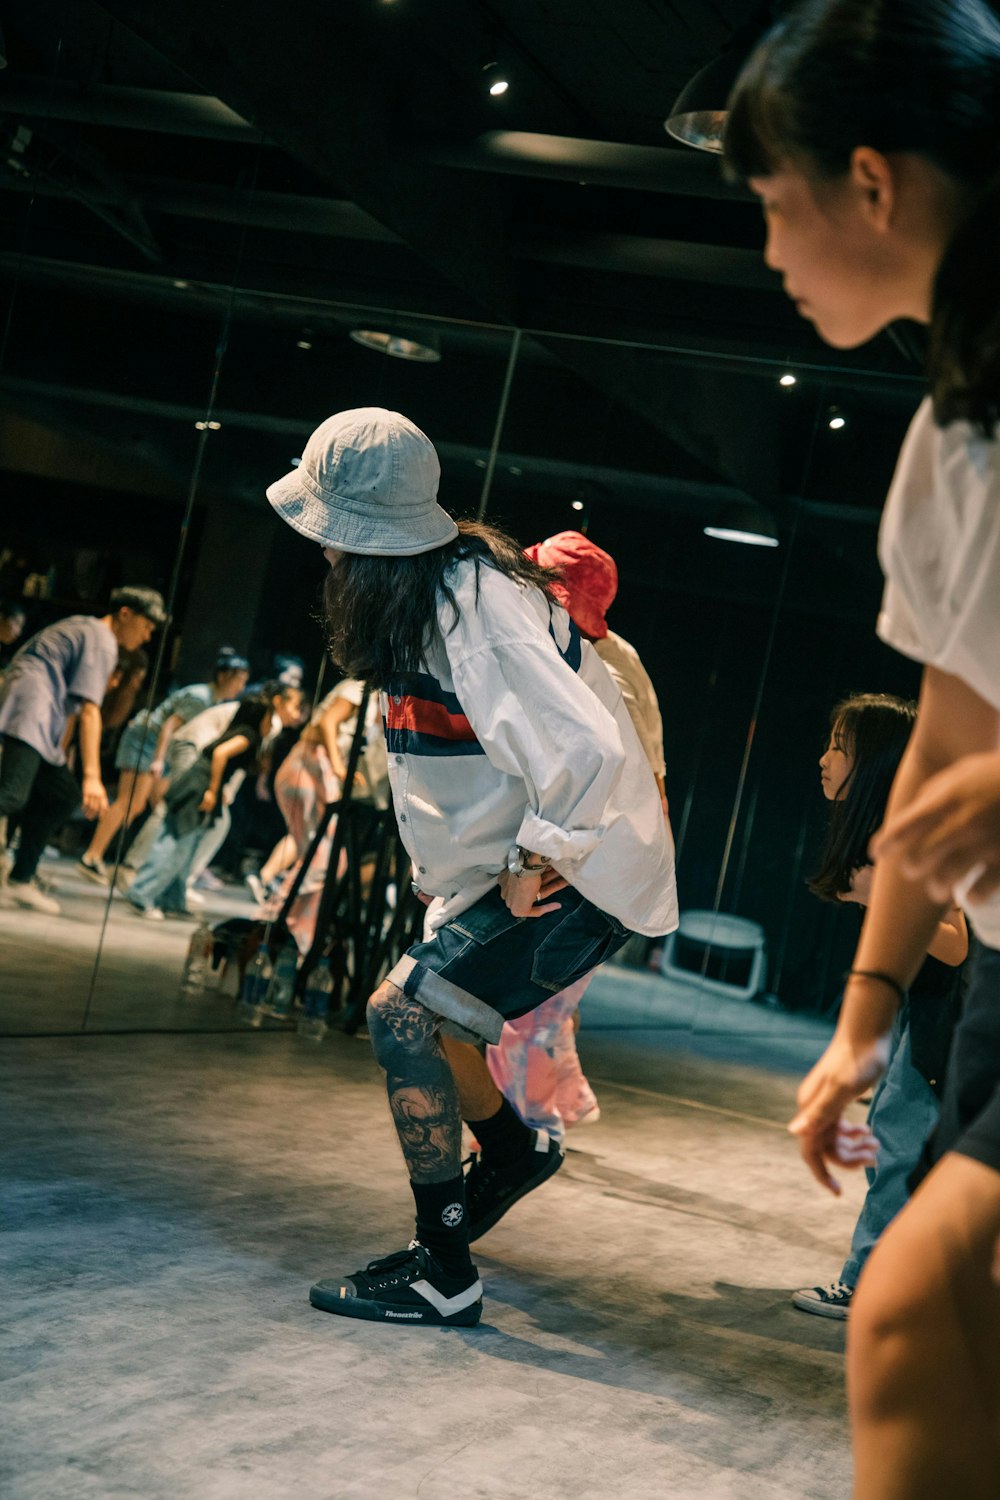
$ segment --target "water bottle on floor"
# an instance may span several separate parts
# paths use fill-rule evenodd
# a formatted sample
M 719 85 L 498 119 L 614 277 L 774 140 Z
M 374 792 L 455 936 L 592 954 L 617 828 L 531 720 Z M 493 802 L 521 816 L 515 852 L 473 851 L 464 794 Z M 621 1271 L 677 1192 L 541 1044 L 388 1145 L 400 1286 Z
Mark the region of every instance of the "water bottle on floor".
M 318 1042 L 322 1041 L 328 1029 L 328 1017 L 334 990 L 334 981 L 328 958 L 323 958 L 317 963 L 309 977 L 304 994 L 304 1012 L 298 1023 L 297 1032 L 300 1037 Z
M 281 948 L 276 962 L 267 1009 L 269 1014 L 279 1020 L 287 1019 L 291 1011 L 298 966 L 298 951 L 294 941 L 289 941 Z
M 272 966 L 266 947 L 261 946 L 245 973 L 242 995 L 237 1013 L 240 1020 L 253 1027 L 260 1027 L 265 1013 L 265 1007 L 272 982 Z
M 182 992 L 190 994 L 200 991 L 205 987 L 208 976 L 214 938 L 211 928 L 206 920 L 202 918 L 191 937 L 182 975 L 181 986 Z

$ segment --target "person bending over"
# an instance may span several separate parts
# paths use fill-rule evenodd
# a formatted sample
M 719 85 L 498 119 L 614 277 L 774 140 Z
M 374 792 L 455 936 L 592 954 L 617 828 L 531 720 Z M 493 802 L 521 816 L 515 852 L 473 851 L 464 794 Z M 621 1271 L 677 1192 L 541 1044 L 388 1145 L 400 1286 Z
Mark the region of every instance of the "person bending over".
M 397 1323 L 476 1324 L 483 1291 L 469 1252 L 469 1223 L 460 1155 L 462 1115 L 469 1120 L 485 1154 L 502 1149 L 523 1184 L 541 1180 L 559 1165 L 560 1148 L 542 1133 L 530 1131 L 500 1099 L 481 1055 L 472 1051 L 458 1079 L 452 1074 L 440 1037 L 497 1042 L 505 1019 L 523 1014 L 577 980 L 619 948 L 634 930 L 653 936 L 677 926 L 672 843 L 648 763 L 618 691 L 596 654 L 551 595 L 552 574 L 524 557 L 516 543 L 495 528 L 453 520 L 436 502 L 440 470 L 435 450 L 424 434 L 400 414 L 371 407 L 337 414 L 321 425 L 306 444 L 300 466 L 268 489 L 276 513 L 322 549 L 331 567 L 324 594 L 331 655 L 342 669 L 381 691 L 394 808 L 420 892 L 431 900 L 428 937 L 411 948 L 369 1000 L 368 1024 L 409 1175 L 416 1209 L 416 1234 L 409 1246 L 348 1277 L 319 1281 L 310 1291 L 313 1305 L 336 1314 Z

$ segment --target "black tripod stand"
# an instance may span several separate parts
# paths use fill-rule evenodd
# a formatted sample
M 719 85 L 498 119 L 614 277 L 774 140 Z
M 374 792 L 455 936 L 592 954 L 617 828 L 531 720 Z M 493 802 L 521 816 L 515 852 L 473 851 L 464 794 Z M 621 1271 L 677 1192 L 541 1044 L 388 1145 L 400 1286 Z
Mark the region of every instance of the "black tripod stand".
M 411 890 L 410 861 L 401 840 L 392 807 L 384 809 L 354 797 L 355 779 L 365 741 L 370 689 L 364 689 L 340 800 L 325 806 L 316 831 L 278 915 L 276 925 L 283 926 L 334 816 L 336 824 L 311 947 L 301 962 L 295 989 L 300 996 L 312 970 L 320 958 L 330 953 L 341 976 L 345 1031 L 353 1034 L 363 1022 L 367 1000 L 383 976 L 421 933 L 424 909 Z

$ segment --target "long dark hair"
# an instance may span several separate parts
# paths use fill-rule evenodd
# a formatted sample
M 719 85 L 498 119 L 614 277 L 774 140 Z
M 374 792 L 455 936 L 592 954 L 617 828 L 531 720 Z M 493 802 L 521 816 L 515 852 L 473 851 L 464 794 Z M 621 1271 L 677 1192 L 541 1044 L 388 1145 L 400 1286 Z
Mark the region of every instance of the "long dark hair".
M 868 852 L 870 840 L 882 822 L 892 783 L 915 721 L 916 702 L 885 694 L 859 694 L 846 698 L 833 709 L 830 720 L 832 736 L 852 758 L 853 766 L 831 810 L 819 869 L 807 882 L 808 888 L 823 900 L 836 901 L 850 890 L 854 871 L 870 862 Z
M 855 147 L 868 146 L 885 153 L 907 151 L 924 156 L 951 178 L 975 190 L 975 203 L 953 236 L 936 277 L 928 360 L 936 420 L 942 425 L 959 418 L 970 420 L 992 436 L 1000 404 L 1000 20 L 982 0 L 803 0 L 784 15 L 752 55 L 731 96 L 725 134 L 726 164 L 731 174 L 742 179 L 770 176 L 783 162 L 800 163 L 817 178 L 830 180 L 847 174 Z
M 348 676 L 361 679 L 374 688 L 385 688 L 393 675 L 419 671 L 437 619 L 439 597 L 443 597 L 455 615 L 450 628 L 458 621 L 458 608 L 447 574 L 458 561 L 469 558 L 475 563 L 477 599 L 481 568 L 488 565 L 519 583 L 548 593 L 559 574 L 527 559 L 517 541 L 498 528 L 486 523 L 458 521 L 459 535 L 445 546 L 411 557 L 342 554 L 329 573 L 324 586 L 324 614 L 331 658 Z

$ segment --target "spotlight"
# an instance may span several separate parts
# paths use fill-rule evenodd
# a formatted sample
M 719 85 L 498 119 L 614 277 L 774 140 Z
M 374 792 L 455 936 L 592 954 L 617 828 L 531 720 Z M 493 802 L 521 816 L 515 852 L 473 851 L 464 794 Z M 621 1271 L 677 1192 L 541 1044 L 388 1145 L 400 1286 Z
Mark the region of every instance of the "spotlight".
M 830 408 L 828 420 L 828 427 L 832 430 L 838 430 L 843 429 L 846 425 L 846 418 L 838 407 L 834 406 Z
M 187 280 L 181 279 L 174 279 L 172 284 L 175 289 L 184 290 L 189 288 L 190 284 Z
M 786 388 L 795 386 L 797 383 L 797 379 L 796 375 L 790 372 L 785 372 L 779 378 L 779 385 Z
M 755 502 L 748 499 L 724 506 L 715 523 L 704 527 L 704 534 L 712 538 L 745 544 L 773 548 L 779 545 L 774 519 L 770 512 Z
M 296 347 L 300 350 L 307 351 L 312 349 L 313 345 L 308 339 L 302 338 L 296 341 Z
M 391 332 L 365 329 L 350 330 L 350 338 L 360 345 L 395 358 L 421 363 L 435 363 L 441 360 L 440 345 L 436 334 L 431 330 L 421 333 L 419 338 Z
M 584 510 L 585 506 L 584 502 L 579 499 L 575 499 L 571 504 L 574 511 L 580 512 Z
M 489 93 L 492 97 L 499 97 L 506 94 L 509 88 L 509 81 L 503 68 L 495 61 L 491 61 L 484 64 L 482 68 L 482 74 Z
M 208 430 L 215 431 L 220 430 L 221 426 L 220 422 L 216 420 L 199 420 L 194 423 L 195 429 L 201 431 Z

